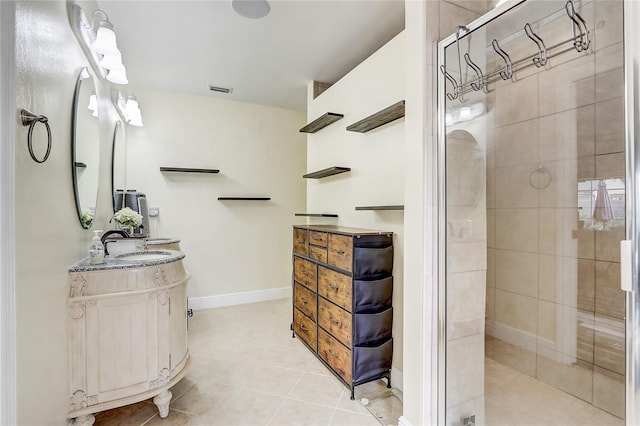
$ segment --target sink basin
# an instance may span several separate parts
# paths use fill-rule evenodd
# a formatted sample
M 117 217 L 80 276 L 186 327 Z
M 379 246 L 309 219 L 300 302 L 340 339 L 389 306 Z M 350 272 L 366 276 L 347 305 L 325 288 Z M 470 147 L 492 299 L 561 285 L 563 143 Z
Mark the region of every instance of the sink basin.
M 150 243 L 164 243 L 175 240 L 173 238 L 169 238 L 157 237 L 155 238 L 151 238 L 147 239 L 147 242 Z
M 155 260 L 162 259 L 175 254 L 168 251 L 162 251 L 154 250 L 152 251 L 142 251 L 127 253 L 115 256 L 116 259 L 126 261 L 132 261 Z

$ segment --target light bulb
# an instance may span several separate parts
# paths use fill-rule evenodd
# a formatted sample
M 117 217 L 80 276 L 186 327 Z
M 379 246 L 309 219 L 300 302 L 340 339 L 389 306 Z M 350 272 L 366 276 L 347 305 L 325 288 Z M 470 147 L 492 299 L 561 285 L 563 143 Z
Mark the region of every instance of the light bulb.
M 137 100 L 135 98 L 131 98 L 127 100 L 127 102 L 124 111 L 125 116 L 130 117 L 134 116 L 135 114 L 139 114 L 140 112 Z

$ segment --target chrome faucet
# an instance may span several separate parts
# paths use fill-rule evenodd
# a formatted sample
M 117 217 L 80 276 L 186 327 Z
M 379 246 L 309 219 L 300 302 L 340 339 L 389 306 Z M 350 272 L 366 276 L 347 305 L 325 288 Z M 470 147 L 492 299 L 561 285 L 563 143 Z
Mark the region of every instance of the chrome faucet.
M 104 247 L 105 252 L 105 256 L 106 255 L 110 254 L 108 253 L 106 241 L 108 236 L 114 234 L 118 234 L 124 238 L 130 238 L 129 234 L 126 231 L 117 229 L 112 229 L 114 230 L 109 230 L 104 233 L 101 238 L 101 241 Z

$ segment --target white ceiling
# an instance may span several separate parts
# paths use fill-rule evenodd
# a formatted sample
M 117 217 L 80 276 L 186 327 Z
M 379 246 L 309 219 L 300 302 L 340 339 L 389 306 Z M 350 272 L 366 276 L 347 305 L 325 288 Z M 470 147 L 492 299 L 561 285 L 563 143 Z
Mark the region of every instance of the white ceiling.
M 107 12 L 116 32 L 131 87 L 151 87 L 306 111 L 306 86 L 309 81 L 335 82 L 404 29 L 404 0 L 270 0 L 270 14 L 263 19 L 251 19 L 240 16 L 233 11 L 230 0 L 170 1 L 145 0 L 137 1 L 103 1 L 99 2 L 101 8 Z M 209 92 L 209 85 L 234 88 L 230 95 Z

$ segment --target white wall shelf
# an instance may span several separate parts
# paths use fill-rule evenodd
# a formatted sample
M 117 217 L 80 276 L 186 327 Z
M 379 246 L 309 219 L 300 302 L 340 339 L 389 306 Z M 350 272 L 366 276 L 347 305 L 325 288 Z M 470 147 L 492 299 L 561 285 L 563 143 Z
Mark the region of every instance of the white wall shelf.
M 403 100 L 396 103 L 357 122 L 347 127 L 346 130 L 355 132 L 364 133 L 403 117 L 405 116 L 405 101 Z

